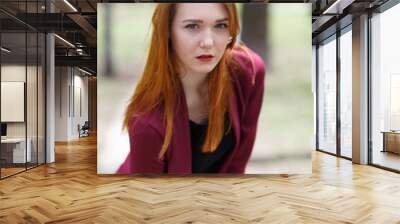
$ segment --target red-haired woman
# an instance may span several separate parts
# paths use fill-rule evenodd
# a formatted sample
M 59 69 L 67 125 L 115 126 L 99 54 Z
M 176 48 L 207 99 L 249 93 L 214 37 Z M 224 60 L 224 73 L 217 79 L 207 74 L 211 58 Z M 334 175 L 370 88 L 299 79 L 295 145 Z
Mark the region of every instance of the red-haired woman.
M 264 64 L 261 58 L 246 47 L 235 44 L 239 29 L 239 24 L 235 4 L 211 3 L 182 3 L 178 4 L 158 4 L 152 17 L 153 31 L 149 53 L 143 74 L 128 105 L 123 126 L 128 128 L 130 141 L 130 152 L 123 164 L 119 168 L 117 173 L 160 173 L 177 174 L 208 173 L 244 173 L 248 161 L 254 144 L 258 119 L 262 103 L 264 86 Z

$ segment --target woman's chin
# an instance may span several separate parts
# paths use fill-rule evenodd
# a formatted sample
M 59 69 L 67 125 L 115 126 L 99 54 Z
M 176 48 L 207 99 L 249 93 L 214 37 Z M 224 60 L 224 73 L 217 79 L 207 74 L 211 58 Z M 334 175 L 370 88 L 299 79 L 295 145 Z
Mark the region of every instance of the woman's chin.
M 197 72 L 195 73 L 199 73 L 202 74 L 207 73 L 207 74 L 211 72 L 215 67 L 215 65 L 202 65 L 204 66 L 199 66 L 195 69 L 193 70 Z

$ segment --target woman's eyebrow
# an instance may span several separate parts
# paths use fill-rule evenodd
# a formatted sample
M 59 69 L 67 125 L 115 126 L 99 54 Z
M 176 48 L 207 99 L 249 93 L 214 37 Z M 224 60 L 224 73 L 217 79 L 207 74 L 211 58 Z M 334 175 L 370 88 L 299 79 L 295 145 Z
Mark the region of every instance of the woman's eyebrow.
M 186 19 L 182 21 L 183 23 L 187 22 L 194 23 L 203 23 L 203 20 L 193 19 Z M 222 19 L 218 19 L 215 21 L 216 23 L 228 21 L 228 18 L 224 18 Z
M 224 19 L 220 19 L 216 20 L 216 23 L 228 21 L 228 18 L 222 18 Z
M 187 22 L 196 23 L 203 23 L 203 21 L 201 20 L 191 19 L 187 19 L 182 21 L 183 23 Z

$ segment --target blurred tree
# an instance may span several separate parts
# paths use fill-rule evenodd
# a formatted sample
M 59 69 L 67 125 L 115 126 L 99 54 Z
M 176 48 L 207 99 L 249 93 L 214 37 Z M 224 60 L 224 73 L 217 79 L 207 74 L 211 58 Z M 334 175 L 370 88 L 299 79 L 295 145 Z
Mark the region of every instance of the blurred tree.
M 112 19 L 112 4 L 105 4 L 104 15 L 104 32 L 105 54 L 105 64 L 104 62 L 105 69 L 102 71 L 105 71 L 105 75 L 109 77 L 114 76 L 113 72 L 112 51 L 112 35 L 111 31 Z
M 262 57 L 265 62 L 267 58 L 267 31 L 266 27 L 267 19 L 267 4 L 263 3 L 257 4 L 259 3 L 252 3 L 248 4 L 244 4 L 242 14 L 242 28 L 241 39 L 246 45 L 257 53 Z

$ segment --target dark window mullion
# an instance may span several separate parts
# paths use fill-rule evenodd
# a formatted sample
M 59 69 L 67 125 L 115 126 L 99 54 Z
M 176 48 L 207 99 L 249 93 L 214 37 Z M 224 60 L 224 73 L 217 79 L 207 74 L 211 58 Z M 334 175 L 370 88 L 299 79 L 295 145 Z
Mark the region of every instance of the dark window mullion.
M 36 120 L 36 166 L 40 165 L 39 164 L 39 120 L 39 84 L 38 86 L 39 80 L 38 82 L 39 72 L 38 68 L 39 66 L 39 34 L 40 33 L 36 32 L 36 76 Z M 36 12 L 38 15 L 39 11 L 39 7 L 38 9 L 39 1 L 37 0 L 36 3 Z
M 316 68 L 316 81 L 315 79 L 316 85 L 316 149 L 319 149 L 319 44 L 317 44 L 316 47 Z
M 340 39 L 341 33 L 339 27 L 337 27 L 336 38 L 336 152 L 337 156 L 341 157 L 341 109 L 340 105 L 341 101 L 341 91 L 340 87 L 341 81 L 341 74 L 340 53 Z
M 24 103 L 24 118 L 25 124 L 25 170 L 27 170 L 27 151 L 28 147 L 27 136 L 27 123 L 28 125 L 27 116 L 27 87 L 28 87 L 27 83 L 28 79 L 27 80 L 28 66 L 28 49 L 27 51 L 28 45 L 28 27 L 26 23 L 25 24 L 25 83 L 24 94 L 25 98 Z M 27 21 L 27 0 L 25 0 L 25 21 Z
M 373 160 L 372 129 L 372 82 L 371 84 L 372 76 L 372 72 L 371 74 L 372 68 L 371 60 L 372 52 L 372 32 L 371 27 L 372 27 L 371 23 L 372 19 L 372 11 L 368 11 L 367 27 L 367 45 L 368 49 L 367 58 L 367 67 L 368 65 L 367 74 L 367 86 L 368 84 L 367 93 L 367 109 L 368 107 L 367 113 L 368 125 L 367 123 L 368 141 L 368 154 L 367 156 L 368 164 L 373 164 Z

